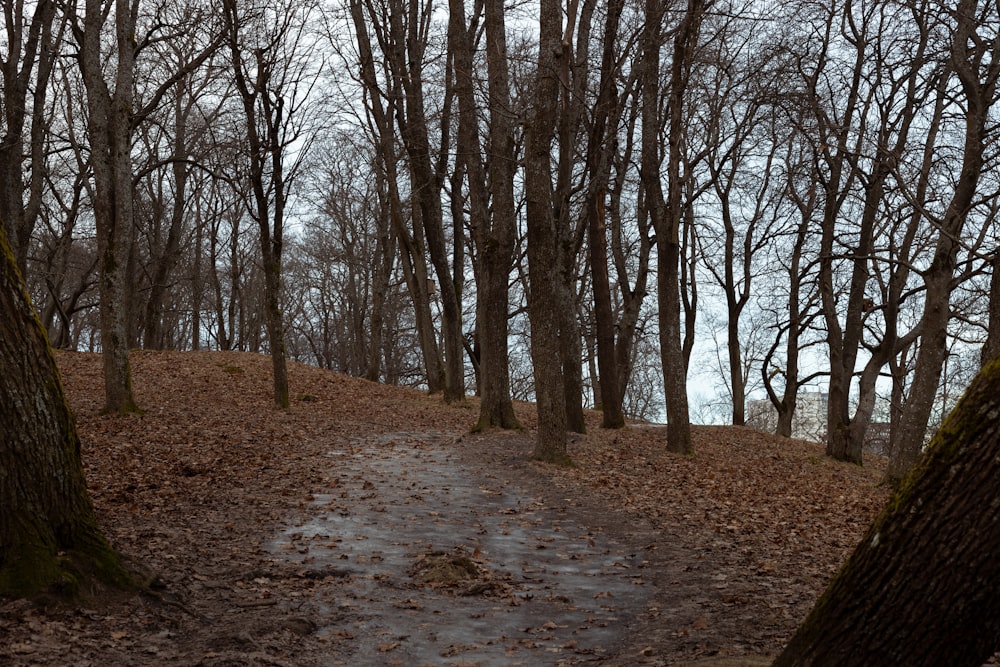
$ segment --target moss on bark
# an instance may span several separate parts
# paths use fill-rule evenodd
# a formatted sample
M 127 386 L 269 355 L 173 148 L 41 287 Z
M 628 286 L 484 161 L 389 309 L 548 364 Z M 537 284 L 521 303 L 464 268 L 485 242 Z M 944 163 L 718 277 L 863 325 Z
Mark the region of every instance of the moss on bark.
M 901 664 L 930 667 L 941 664 L 974 666 L 982 664 L 995 648 L 995 639 L 1000 633 L 1000 536 L 995 529 L 995 517 L 1000 508 L 993 481 L 1000 472 L 1000 360 L 985 366 L 932 440 L 928 450 L 908 474 L 840 572 L 834 578 L 774 666 Z
M 100 532 L 86 488 L 80 456 L 80 443 L 50 347 L 24 288 L 24 281 L 15 267 L 4 235 L 0 232 L 0 370 L 0 454 L 0 596 L 41 599 L 54 597 L 71 600 L 102 585 L 126 591 L 137 587 L 118 556 Z
M 102 587 L 119 591 L 138 591 L 143 585 L 123 565 L 120 557 L 90 519 L 75 522 L 71 529 L 64 529 L 58 543 L 40 535 L 24 536 L 4 551 L 0 567 L 0 597 L 23 598 L 44 601 L 55 599 L 66 602 L 75 602 L 85 599 Z

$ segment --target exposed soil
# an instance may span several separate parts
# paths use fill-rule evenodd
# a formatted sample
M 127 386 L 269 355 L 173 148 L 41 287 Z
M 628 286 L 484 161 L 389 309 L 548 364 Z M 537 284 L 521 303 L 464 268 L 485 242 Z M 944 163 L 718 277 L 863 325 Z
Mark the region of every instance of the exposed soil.
M 128 597 L 99 592 L 82 608 L 38 607 L 23 601 L 0 601 L 0 665 L 717 665 L 764 665 L 779 650 L 886 499 L 878 460 L 863 468 L 828 461 L 819 445 L 771 437 L 741 428 L 696 427 L 694 457 L 666 454 L 662 429 L 637 424 L 618 432 L 600 430 L 598 415 L 589 415 L 589 434 L 575 437 L 570 452 L 577 466 L 565 470 L 531 462 L 533 406 L 517 406 L 525 431 L 469 434 L 479 412 L 474 399 L 455 407 L 416 391 L 381 386 L 308 367 L 290 367 L 294 406 L 284 413 L 271 407 L 269 358 L 237 353 L 133 353 L 134 382 L 143 415 L 100 417 L 102 383 L 97 355 L 60 354 L 58 360 L 82 437 L 89 486 L 103 529 L 133 566 L 157 575 L 151 593 Z

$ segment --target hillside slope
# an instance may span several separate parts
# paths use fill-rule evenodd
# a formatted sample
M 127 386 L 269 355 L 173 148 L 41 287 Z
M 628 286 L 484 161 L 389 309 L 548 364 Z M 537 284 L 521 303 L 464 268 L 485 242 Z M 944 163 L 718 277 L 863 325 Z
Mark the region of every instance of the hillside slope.
M 619 656 L 606 658 L 606 664 L 673 664 L 703 656 L 771 655 L 779 649 L 885 500 L 878 465 L 863 468 L 825 460 L 820 445 L 776 438 L 742 428 L 696 427 L 694 457 L 666 454 L 661 429 L 636 424 L 621 432 L 601 431 L 597 415 L 590 415 L 590 434 L 576 437 L 570 450 L 577 467 L 560 470 L 529 462 L 533 406 L 517 406 L 525 432 L 467 434 L 478 414 L 474 399 L 455 407 L 417 391 L 381 386 L 294 363 L 289 369 L 293 406 L 285 413 L 272 408 L 268 358 L 244 353 L 136 353 L 132 356 L 136 394 L 144 414 L 125 418 L 101 416 L 100 357 L 60 353 L 58 361 L 83 440 L 88 481 L 101 522 L 112 542 L 132 561 L 156 574 L 166 586 L 152 598 L 111 601 L 86 611 L 37 610 L 22 602 L 0 602 L 0 663 L 9 664 L 332 664 L 331 655 L 349 656 L 358 638 L 347 631 L 317 636 L 309 619 L 275 618 L 272 608 L 289 600 L 304 600 L 334 581 L 299 577 L 276 578 L 261 573 L 262 544 L 293 516 L 306 513 L 315 495 L 333 486 L 327 455 L 332 447 L 396 434 L 440 434 L 466 464 L 486 473 L 497 470 L 577 520 L 633 546 L 644 560 L 644 577 L 656 583 L 657 593 Z

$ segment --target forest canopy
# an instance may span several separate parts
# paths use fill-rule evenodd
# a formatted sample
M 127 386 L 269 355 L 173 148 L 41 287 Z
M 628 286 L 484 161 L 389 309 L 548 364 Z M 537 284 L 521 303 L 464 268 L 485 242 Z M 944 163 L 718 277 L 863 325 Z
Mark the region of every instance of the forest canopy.
M 761 399 L 779 434 L 791 434 L 798 396 L 818 388 L 825 394 L 827 453 L 859 463 L 871 430 L 887 430 L 894 478 L 910 467 L 932 429 L 998 344 L 997 159 L 998 16 L 990 3 L 852 0 L 791 2 L 542 0 L 538 3 L 273 0 L 162 3 L 145 0 L 41 1 L 10 6 L 0 47 L 4 95 L 0 152 L 0 217 L 49 339 L 57 348 L 103 351 L 107 411 L 134 411 L 127 349 L 244 349 L 273 355 L 277 404 L 281 406 L 284 357 L 387 383 L 423 387 L 453 402 L 474 391 L 484 397 L 480 426 L 515 426 L 510 399 L 536 399 L 553 431 L 539 434 L 539 456 L 559 458 L 565 431 L 582 430 L 581 407 L 601 407 L 611 428 L 629 417 L 671 421 L 671 449 L 686 450 L 682 435 L 690 419 L 747 423 L 750 399 Z

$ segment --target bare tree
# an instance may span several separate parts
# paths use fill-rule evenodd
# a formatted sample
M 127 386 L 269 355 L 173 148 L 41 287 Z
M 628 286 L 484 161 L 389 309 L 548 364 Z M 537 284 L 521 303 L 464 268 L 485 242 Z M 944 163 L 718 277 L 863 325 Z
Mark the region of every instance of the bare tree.
M 136 97 L 136 65 L 141 51 L 162 37 L 159 33 L 178 27 L 158 19 L 150 21 L 148 34 L 140 34 L 140 4 L 138 0 L 84 0 L 83 16 L 72 15 L 72 29 L 79 47 L 78 61 L 86 90 L 93 188 L 92 199 L 97 231 L 101 309 L 101 344 L 104 360 L 105 412 L 124 413 L 138 410 L 132 391 L 128 354 L 129 340 L 126 309 L 127 271 L 134 227 L 133 170 L 131 151 L 133 132 L 137 124 L 148 117 L 175 83 L 200 66 L 219 45 L 219 38 L 210 36 L 199 52 L 190 54 L 183 66 L 172 73 L 151 92 L 144 105 Z M 109 54 L 114 65 L 112 82 L 105 79 Z M 112 25 L 112 43 L 107 45 L 105 31 L 110 21 Z M 196 13 L 185 15 L 185 20 L 199 21 Z
M 624 2 L 620 0 L 612 0 L 608 5 L 604 26 L 600 79 L 588 140 L 586 163 L 588 175 L 586 210 L 594 306 L 597 358 L 600 381 L 600 407 L 602 411 L 602 426 L 606 428 L 622 428 L 625 424 L 623 405 L 624 395 L 620 382 L 621 374 L 615 348 L 615 327 L 610 280 L 608 268 L 606 201 L 611 169 L 611 156 L 615 150 L 615 143 L 609 139 L 617 135 L 617 121 L 622 112 L 617 93 L 617 79 L 621 78 L 620 56 L 615 49 Z
M 382 60 L 383 67 L 381 79 L 385 84 L 381 84 L 369 33 L 371 27 L 384 50 L 388 42 L 383 34 L 385 27 L 375 23 L 381 18 L 373 3 L 363 3 L 359 0 L 351 0 L 350 13 L 357 41 L 360 76 L 366 95 L 366 111 L 369 116 L 376 148 L 379 189 L 382 207 L 391 222 L 392 229 L 399 242 L 401 264 L 413 304 L 418 336 L 424 361 L 427 386 L 431 393 L 442 391 L 445 385 L 445 371 L 434 328 L 430 307 L 431 297 L 430 288 L 431 280 L 425 252 L 424 231 L 418 223 L 408 228 L 406 221 L 407 213 L 400 183 L 401 159 L 397 152 L 397 135 L 393 118 L 404 111 L 401 107 L 403 94 L 401 78 L 391 76 L 386 60 Z M 402 44 L 393 43 L 396 50 L 402 48 Z
M 782 220 L 777 201 L 774 173 L 778 172 L 780 137 L 777 127 L 783 120 L 777 119 L 768 102 L 775 88 L 774 71 L 768 66 L 775 60 L 757 21 L 744 21 L 737 17 L 723 17 L 715 21 L 713 47 L 701 56 L 703 73 L 695 83 L 702 90 L 693 93 L 701 100 L 696 115 L 703 139 L 707 174 L 713 201 L 696 238 L 699 259 L 725 298 L 727 363 L 725 373 L 729 385 L 733 425 L 745 425 L 747 387 L 750 381 L 751 362 L 742 327 L 747 309 L 758 289 L 756 281 L 764 271 L 762 256 L 775 239 Z
M 890 478 L 900 480 L 919 455 L 947 353 L 947 333 L 950 316 L 950 296 L 954 286 L 956 261 L 960 245 L 959 239 L 977 199 L 979 183 L 983 172 L 985 151 L 995 129 L 990 127 L 990 112 L 996 102 L 1000 75 L 1000 33 L 996 29 L 994 18 L 995 6 L 988 2 L 981 8 L 976 0 L 960 0 L 951 17 L 955 24 L 951 38 L 949 65 L 958 80 L 965 109 L 965 128 L 961 162 L 953 193 L 943 216 L 933 221 L 939 230 L 931 264 L 922 274 L 925 285 L 924 308 L 920 324 L 920 344 L 914 377 L 900 421 L 901 426 L 894 438 L 888 474 Z
M 512 105 L 507 61 L 508 57 L 503 2 L 489 0 L 484 6 L 489 105 L 489 152 L 483 165 L 473 73 L 473 34 L 477 24 L 467 26 L 463 0 L 450 0 L 449 45 L 454 63 L 456 96 L 459 107 L 457 155 L 463 164 L 468 183 L 472 238 L 477 251 L 477 308 L 476 329 L 479 346 L 480 382 L 480 414 L 476 429 L 492 427 L 519 428 L 511 400 L 508 349 L 509 278 L 513 256 L 516 216 L 513 189 L 515 168 Z M 458 201 L 457 193 L 452 192 L 453 201 Z
M 306 108 L 316 77 L 318 55 L 308 34 L 310 20 L 316 16 L 312 5 L 285 4 L 280 2 L 238 7 L 235 0 L 225 0 L 224 7 L 234 83 L 244 109 L 249 179 L 252 195 L 245 207 L 258 226 L 264 281 L 264 297 L 269 351 L 272 359 L 275 404 L 281 408 L 289 408 L 289 395 L 281 295 L 285 218 L 293 184 L 312 139 L 307 122 Z
M 42 0 L 36 3 L 10 2 L 4 5 L 4 22 L 5 26 L 4 53 L 0 54 L 0 75 L 2 79 L 2 138 L 0 142 L 0 215 L 20 269 L 26 271 L 29 244 L 41 204 L 46 161 L 44 155 L 48 139 L 47 106 L 49 83 L 66 23 L 64 13 L 57 10 L 56 0 Z
M 560 79 L 564 59 L 569 57 L 569 42 L 574 21 L 572 11 L 564 39 L 562 32 L 562 8 L 559 0 L 541 0 L 539 19 L 539 43 L 534 95 L 526 126 L 525 187 L 527 210 L 527 249 L 530 289 L 528 305 L 531 324 L 531 351 L 535 380 L 535 392 L 539 421 L 534 457 L 547 462 L 567 464 L 567 419 L 561 339 L 566 333 L 560 313 L 566 304 L 559 286 L 563 279 L 560 273 L 560 240 L 563 236 L 558 226 L 560 219 L 554 213 L 551 151 L 559 113 Z
M 162 349 L 167 346 L 164 317 L 165 303 L 175 279 L 175 268 L 181 263 L 186 233 L 191 234 L 193 189 L 198 183 L 194 175 L 195 170 L 208 168 L 204 156 L 213 140 L 222 140 L 211 128 L 220 122 L 220 111 L 229 92 L 218 82 L 223 69 L 208 62 L 202 77 L 190 72 L 174 85 L 162 122 L 156 124 L 148 149 L 149 165 L 141 169 L 137 179 L 145 188 L 154 218 L 144 231 L 148 239 L 148 258 L 144 263 L 148 278 L 148 292 L 142 315 L 142 345 L 147 349 Z M 197 36 L 189 32 L 186 36 L 161 44 L 162 60 L 171 69 L 183 69 L 189 54 L 197 48 Z
M 458 256 L 463 247 L 462 238 L 451 238 L 456 261 L 450 261 L 444 223 L 442 197 L 450 136 L 452 92 L 446 89 L 440 113 L 440 140 L 435 158 L 431 144 L 426 89 L 427 50 L 430 45 L 431 3 L 390 1 L 381 7 L 386 15 L 377 17 L 373 4 L 369 6 L 370 27 L 378 34 L 388 77 L 400 94 L 393 110 L 399 136 L 405 149 L 410 182 L 411 214 L 415 233 L 418 226 L 425 242 L 425 249 L 437 278 L 436 288 L 441 301 L 444 354 L 444 396 L 446 401 L 464 400 L 464 355 L 461 302 L 464 275 Z
M 664 8 L 659 0 L 646 0 L 645 25 L 642 41 L 641 84 L 643 104 L 642 115 L 642 159 L 641 176 L 652 225 L 656 232 L 660 346 L 669 429 L 667 447 L 672 452 L 689 453 L 692 449 L 687 394 L 687 365 L 681 337 L 681 264 L 683 195 L 688 184 L 681 180 L 681 164 L 683 159 L 684 99 L 706 5 L 703 0 L 689 0 L 674 33 L 668 104 L 667 143 L 667 165 L 668 197 L 664 199 L 660 177 L 661 154 L 659 144 L 660 57 Z

